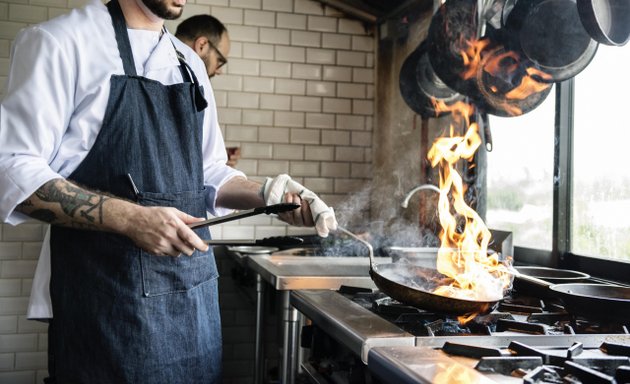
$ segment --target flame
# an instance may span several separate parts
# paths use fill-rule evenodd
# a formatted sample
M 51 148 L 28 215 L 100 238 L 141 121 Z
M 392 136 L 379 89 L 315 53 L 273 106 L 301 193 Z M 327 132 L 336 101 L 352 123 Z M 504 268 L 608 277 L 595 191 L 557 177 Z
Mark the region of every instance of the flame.
M 481 143 L 478 124 L 470 121 L 475 111 L 474 106 L 460 101 L 450 106 L 441 101 L 434 101 L 435 109 L 440 112 L 449 111 L 453 117 L 449 136 L 436 139 L 427 156 L 433 167 L 440 166 L 439 170 L 440 180 L 439 184 L 440 192 L 438 203 L 439 222 L 442 228 L 440 235 L 441 244 L 437 258 L 437 268 L 439 272 L 453 279 L 451 285 L 443 285 L 433 290 L 435 294 L 467 300 L 482 301 L 497 301 L 503 297 L 503 292 L 511 285 L 511 276 L 507 266 L 499 261 L 498 254 L 488 255 L 488 245 L 492 236 L 478 213 L 465 202 L 464 197 L 466 190 L 462 178 L 455 168 L 461 160 L 472 161 L 475 154 Z M 466 129 L 464 135 L 458 135 L 457 127 Z M 473 318 L 476 314 L 468 314 L 462 321 Z
M 479 68 L 482 58 L 482 53 L 490 43 L 490 40 L 486 39 L 482 39 L 478 40 L 468 40 L 464 42 L 463 46 L 466 46 L 466 49 L 459 54 L 463 57 L 462 58 L 465 69 L 460 75 L 464 80 L 467 80 L 475 77 L 477 73 L 477 69 Z

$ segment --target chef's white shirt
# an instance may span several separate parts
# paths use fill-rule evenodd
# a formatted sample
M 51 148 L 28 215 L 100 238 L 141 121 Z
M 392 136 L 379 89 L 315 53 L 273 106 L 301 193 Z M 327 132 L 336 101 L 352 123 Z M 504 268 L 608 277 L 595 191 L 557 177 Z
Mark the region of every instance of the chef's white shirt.
M 12 48 L 11 63 L 0 112 L 0 215 L 2 221 L 16 225 L 26 220 L 27 216 L 14 211 L 16 206 L 30 196 L 43 184 L 56 178 L 69 176 L 87 155 L 99 133 L 109 96 L 111 75 L 124 73 L 109 12 L 100 0 L 93 0 L 90 4 L 44 23 L 20 31 Z M 244 174 L 226 165 L 227 159 L 224 142 L 217 120 L 216 103 L 204 65 L 195 52 L 167 32 L 160 38 L 160 32 L 129 29 L 129 36 L 137 74 L 168 85 L 182 82 L 182 77 L 173 43 L 182 52 L 204 89 L 208 105 L 204 116 L 203 149 L 204 183 L 208 191 L 206 198 L 207 209 L 215 216 L 226 213 L 215 206 L 217 190 L 230 178 Z M 29 319 L 52 317 L 48 284 L 50 276 L 49 241 L 46 235 L 34 279 L 28 315 Z

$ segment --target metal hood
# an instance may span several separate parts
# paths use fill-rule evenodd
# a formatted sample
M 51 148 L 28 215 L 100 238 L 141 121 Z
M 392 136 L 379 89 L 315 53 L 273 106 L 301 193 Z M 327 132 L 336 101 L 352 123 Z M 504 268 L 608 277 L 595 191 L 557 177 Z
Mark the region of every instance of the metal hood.
M 387 19 L 400 13 L 410 6 L 422 2 L 433 4 L 431 0 L 316 0 L 321 3 L 344 13 L 349 16 L 371 24 L 377 24 Z

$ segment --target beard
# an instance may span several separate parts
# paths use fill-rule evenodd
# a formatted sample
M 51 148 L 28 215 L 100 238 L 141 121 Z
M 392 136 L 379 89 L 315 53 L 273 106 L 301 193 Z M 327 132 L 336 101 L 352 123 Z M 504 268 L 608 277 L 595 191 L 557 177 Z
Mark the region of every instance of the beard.
M 144 4 L 152 13 L 161 18 L 165 20 L 172 20 L 176 19 L 180 17 L 183 11 L 183 6 L 174 11 L 169 8 L 165 1 L 161 0 L 141 0 Z

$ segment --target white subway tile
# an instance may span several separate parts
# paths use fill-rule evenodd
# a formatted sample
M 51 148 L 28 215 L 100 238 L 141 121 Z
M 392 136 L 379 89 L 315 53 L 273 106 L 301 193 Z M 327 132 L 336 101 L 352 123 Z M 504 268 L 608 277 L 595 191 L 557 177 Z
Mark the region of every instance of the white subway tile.
M 8 20 L 9 18 L 9 4 L 5 2 L 1 3 L 0 4 L 0 20 Z M 4 42 L 0 45 L 8 45 L 8 40 L 7 42 Z M 0 52 L 2 51 L 1 49 Z
M 275 13 L 267 11 L 245 10 L 244 17 L 244 21 L 245 25 L 248 25 L 264 27 L 275 27 Z
M 255 230 L 254 226 L 236 225 L 225 225 L 223 229 L 224 239 L 253 239 L 255 234 L 254 230 Z
M 374 68 L 374 57 L 375 57 L 374 53 L 367 53 L 366 56 L 366 67 L 370 68 Z
M 350 145 L 350 131 L 345 131 L 327 130 L 322 132 L 322 145 Z
M 321 47 L 321 33 L 317 32 L 297 31 L 291 31 L 291 45 L 296 46 L 317 47 Z
M 279 110 L 283 110 L 287 111 L 291 109 L 291 96 L 285 95 L 266 95 L 261 98 L 261 103 L 260 108 L 263 109 Z
M 335 150 L 336 151 L 335 156 L 336 161 L 360 162 L 364 161 L 364 152 L 363 148 L 357 147 L 343 147 L 337 146 Z
M 260 135 L 259 142 L 276 143 L 290 143 L 290 128 L 272 127 L 266 127 L 264 128 L 260 128 Z
M 276 24 L 277 28 L 282 28 L 294 30 L 306 30 L 307 17 L 304 15 L 284 13 L 278 13 L 276 16 Z
M 229 32 L 230 38 L 237 41 L 246 42 L 259 42 L 258 35 L 259 27 L 250 26 L 230 25 L 229 28 Z
M 274 56 L 274 46 L 269 44 L 247 43 L 243 43 L 243 58 L 248 59 L 269 60 L 273 60 Z
M 227 98 L 228 92 L 224 91 L 221 91 L 213 90 L 214 97 L 215 99 L 215 103 L 217 107 L 227 107 Z
M 13 40 L 19 31 L 23 28 L 27 26 L 27 23 L 21 22 L 16 22 L 0 20 L 0 38 L 4 39 Z
M 22 280 L 21 278 L 22 284 L 22 296 L 29 296 L 31 292 L 32 284 L 32 280 L 34 279 L 24 278 Z
M 33 276 L 37 262 L 36 260 L 6 260 L 0 262 L 1 269 L 0 272 L 0 278 L 28 278 Z
M 313 235 L 317 234 L 316 229 L 313 227 L 304 227 L 288 226 L 287 229 L 287 236 L 302 236 Z
M 271 217 L 267 215 L 256 215 L 239 220 L 239 224 L 241 225 L 258 226 L 266 225 L 270 225 L 272 221 Z
M 326 178 L 312 177 L 306 177 L 304 183 L 304 185 L 311 190 L 319 194 L 324 193 L 332 193 L 334 189 L 333 179 Z
M 336 55 L 334 50 L 314 48 L 307 48 L 306 55 L 306 62 L 310 64 L 328 64 L 335 65 Z
M 322 33 L 322 47 L 325 48 L 336 49 L 349 50 L 351 47 L 351 36 L 347 35 L 343 35 L 330 33 Z
M 242 147 L 242 153 L 246 153 L 248 157 L 252 158 L 265 159 L 272 159 L 272 150 L 273 148 L 271 144 L 257 143 L 243 143 Z
M 286 62 L 282 62 L 262 61 L 260 69 L 262 76 L 267 76 L 279 78 L 287 78 L 291 77 L 291 63 Z
M 355 99 L 353 100 L 353 104 L 352 111 L 353 109 L 353 114 L 360 115 L 370 115 L 370 116 L 374 114 L 374 105 L 372 100 L 365 100 Z
M 288 224 L 284 223 L 280 226 L 256 226 L 255 231 L 255 237 L 259 239 L 268 237 L 281 236 L 286 236 L 286 229 L 288 226 Z
M 288 173 L 289 171 L 289 161 L 271 160 L 260 160 L 258 166 L 258 173 L 261 175 L 275 176 L 279 174 Z
M 31 23 L 37 23 L 45 21 L 48 17 L 47 8 L 38 6 L 25 5 L 19 4 L 9 4 L 9 19 L 13 21 L 21 21 Z
M 357 191 L 363 189 L 366 183 L 362 180 L 358 179 L 336 179 L 335 182 L 335 193 L 349 193 Z
M 0 335 L 0 352 L 17 352 L 32 351 L 37 350 L 37 334 L 8 334 L 6 335 Z
M 223 108 L 218 108 L 218 119 L 220 124 L 241 124 L 241 109 Z
M 12 334 L 17 333 L 17 322 L 18 316 L 13 315 L 11 316 L 0 316 L 0 334 L 5 334 L 7 333 Z
M 293 145 L 275 144 L 273 151 L 273 158 L 279 160 L 303 160 L 304 156 L 304 149 L 302 145 Z
M 321 176 L 324 177 L 338 178 L 339 177 L 349 177 L 350 172 L 350 168 L 349 163 L 345 163 L 338 161 L 334 162 L 323 162 L 321 165 Z M 323 198 L 322 196 L 319 197 Z
M 238 59 L 231 59 L 228 65 L 229 67 L 229 73 L 232 75 L 245 75 L 256 76 L 260 75 L 260 63 L 258 60 Z M 217 77 L 223 77 L 222 75 Z
M 284 12 L 293 12 L 293 0 L 262 0 L 262 8 L 266 10 Z
M 339 23 L 338 30 L 339 33 L 344 33 L 362 35 L 366 34 L 366 29 L 364 24 L 359 21 L 346 18 L 341 18 L 343 19 L 339 19 Z
M 303 112 L 289 112 L 279 111 L 275 113 L 275 117 L 274 122 L 276 126 L 289 127 L 304 127 L 305 116 Z
M 352 36 L 352 50 L 357 51 L 374 52 L 375 48 L 375 38 L 372 36 Z
M 305 95 L 306 89 L 306 81 L 302 80 L 278 79 L 276 81 L 276 93 L 279 94 L 301 95 Z
M 243 44 L 242 42 L 231 40 L 230 48 L 229 57 L 230 60 L 236 58 L 242 58 L 242 54 L 243 48 L 242 49 Z M 230 69 L 227 66 L 226 69 Z M 227 73 L 224 70 L 223 73 Z
M 229 4 L 229 0 L 196 0 L 196 3 L 202 4 L 206 4 L 216 6 L 222 6 L 227 7 Z M 187 4 L 185 8 L 189 7 L 188 6 L 188 4 Z
M 291 129 L 290 138 L 291 143 L 308 144 L 319 144 L 320 140 L 320 134 L 319 130 L 313 129 L 301 129 L 295 128 Z
M 0 281 L 0 297 L 11 297 L 20 296 L 22 290 L 21 287 L 21 279 L 17 278 L 16 279 L 2 278 Z
M 372 143 L 372 132 L 359 131 L 355 131 L 351 133 L 351 145 L 353 146 L 370 147 Z
M 241 39 L 236 37 L 241 35 L 240 34 L 234 35 L 233 31 L 237 29 L 243 25 L 243 9 L 228 7 L 212 6 L 211 10 L 211 14 L 218 19 L 227 26 L 229 35 L 233 39 L 240 41 Z M 188 4 L 185 8 L 188 8 Z
M 366 89 L 367 89 L 365 84 L 343 83 L 337 83 L 337 93 L 338 97 L 353 98 L 366 98 L 367 94 L 366 93 Z
M 336 94 L 336 85 L 334 82 L 314 81 L 307 81 L 306 94 L 310 96 L 321 96 L 334 97 Z
M 255 175 L 257 173 L 257 169 L 258 161 L 254 159 L 249 159 L 244 157 L 240 159 L 239 160 L 235 168 L 245 173 L 251 180 L 251 177 Z M 245 156 L 244 154 L 241 156 Z
M 289 171 L 291 175 L 296 176 L 310 176 L 315 177 L 320 176 L 320 162 L 304 162 L 294 161 L 290 163 L 290 169 Z
M 21 258 L 22 254 L 22 243 L 18 242 L 0 242 L 0 260 L 17 259 Z
M 365 67 L 366 59 L 366 55 L 364 52 L 344 51 L 337 51 L 337 64 L 340 65 L 350 66 L 357 67 Z
M 352 68 L 346 67 L 328 66 L 324 66 L 323 71 L 323 80 L 330 81 L 352 82 Z
M 35 379 L 35 371 L 14 371 L 12 372 L 0 372 L 0 383 L 21 384 L 33 384 Z
M 290 31 L 286 29 L 264 28 L 260 28 L 260 42 L 262 43 L 284 45 L 290 45 Z
M 337 115 L 336 122 L 336 129 L 353 130 L 359 130 L 361 131 L 365 130 L 365 116 L 347 115 Z
M 306 52 L 305 48 L 301 47 L 279 46 L 275 46 L 275 60 L 280 61 L 297 62 L 304 63 L 306 59 Z
M 323 15 L 324 11 L 324 7 L 323 4 L 317 1 L 309 0 L 294 0 L 294 11 L 297 13 L 301 13 L 315 15 Z
M 247 92 L 274 93 L 275 81 L 273 78 L 265 77 L 244 77 L 243 91 Z M 268 95 L 264 95 L 260 100 L 264 99 Z
M 7 40 L 1 40 L 0 43 L 0 57 L 9 57 L 10 49 L 10 42 Z M 4 16 L 4 15 L 0 15 L 0 17 L 6 18 Z
M 243 124 L 249 125 L 268 126 L 273 125 L 273 111 L 268 111 L 257 109 L 251 109 L 249 110 L 243 110 L 242 114 L 243 118 Z
M 352 163 L 351 166 L 351 177 L 356 178 L 361 178 L 370 179 L 372 176 L 373 172 L 371 163 Z
M 307 26 L 308 30 L 324 32 L 336 32 L 337 28 L 337 19 L 328 16 L 324 17 L 320 16 L 308 16 L 307 22 Z
M 230 5 L 231 7 L 240 8 L 261 9 L 261 0 L 230 0 Z
M 331 129 L 335 127 L 335 115 L 331 114 L 307 113 L 306 116 L 306 128 L 314 128 Z
M 226 140 L 241 142 L 245 141 L 252 142 L 256 142 L 258 139 L 258 128 L 254 126 L 246 125 L 230 125 L 225 128 L 226 132 L 225 137 Z
M 257 109 L 259 106 L 259 100 L 260 96 L 258 94 L 242 92 L 228 92 L 228 107 L 233 108 L 246 108 Z
M 352 71 L 353 75 L 352 76 L 352 81 L 356 83 L 367 83 L 372 84 L 375 82 L 374 71 L 372 68 L 353 68 Z
M 23 242 L 22 245 L 22 258 L 24 259 L 28 259 L 37 260 L 39 257 L 42 246 L 42 242 L 38 241 L 39 242 Z
M 28 320 L 25 315 L 18 317 L 18 333 L 39 333 L 39 332 L 43 333 L 47 332 L 48 328 L 48 323 L 32 320 Z
M 351 106 L 352 108 L 351 100 L 347 99 L 329 98 L 324 98 L 323 103 L 323 112 L 328 113 L 351 113 Z
M 292 111 L 315 112 L 322 112 L 322 100 L 320 97 L 298 96 L 292 96 Z
M 293 64 L 292 73 L 292 77 L 295 79 L 318 80 L 320 80 L 322 76 L 322 69 L 320 65 L 302 64 Z
M 42 224 L 38 223 L 25 223 L 17 226 L 8 225 L 4 225 L 3 230 L 3 240 L 8 242 L 15 241 L 39 241 L 43 240 Z
M 15 355 L 14 353 L 4 353 L 0 354 L 0 371 L 4 371 L 13 370 L 14 367 Z M 8 381 L 5 383 L 9 383 Z
M 234 91 L 243 91 L 243 77 L 241 76 L 229 74 L 223 74 L 223 75 L 212 77 L 211 83 L 213 90 Z

